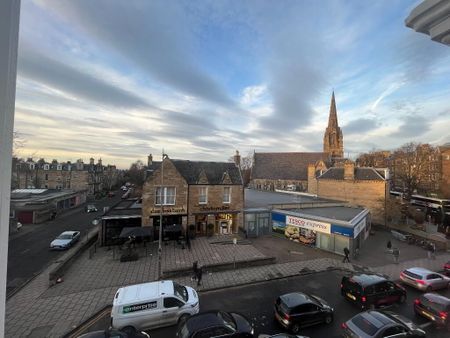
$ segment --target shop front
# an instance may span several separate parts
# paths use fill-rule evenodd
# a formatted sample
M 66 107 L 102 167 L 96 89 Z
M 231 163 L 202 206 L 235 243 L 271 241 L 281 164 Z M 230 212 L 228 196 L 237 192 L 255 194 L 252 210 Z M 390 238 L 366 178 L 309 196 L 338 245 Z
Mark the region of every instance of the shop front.
M 195 230 L 197 235 L 220 234 L 230 234 L 238 232 L 238 211 L 226 211 L 228 212 L 204 213 L 200 213 L 194 214 L 195 224 Z
M 286 239 L 305 245 L 342 255 L 346 246 L 353 254 L 359 249 L 365 239 L 367 239 L 370 229 L 369 214 L 367 209 L 361 209 L 355 212 L 355 216 L 350 219 L 340 220 L 317 216 L 317 211 L 313 216 L 303 213 L 284 210 L 272 210 L 272 231 L 279 233 L 284 235 Z M 345 209 L 350 207 L 341 207 Z

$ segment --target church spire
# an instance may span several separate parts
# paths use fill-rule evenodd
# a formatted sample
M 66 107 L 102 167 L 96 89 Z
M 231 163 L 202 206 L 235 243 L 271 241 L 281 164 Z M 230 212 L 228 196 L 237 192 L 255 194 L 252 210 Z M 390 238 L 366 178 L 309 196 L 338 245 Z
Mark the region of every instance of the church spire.
M 330 107 L 328 126 L 327 127 L 324 136 L 324 152 L 328 153 L 331 157 L 338 158 L 343 158 L 343 137 L 341 129 L 338 125 L 336 104 L 334 91 L 333 89 Z

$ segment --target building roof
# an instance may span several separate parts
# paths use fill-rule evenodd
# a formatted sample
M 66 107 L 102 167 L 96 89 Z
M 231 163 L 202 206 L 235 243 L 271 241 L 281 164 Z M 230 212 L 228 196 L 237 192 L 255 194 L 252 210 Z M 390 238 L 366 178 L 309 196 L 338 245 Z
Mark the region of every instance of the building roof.
M 344 206 L 319 206 L 321 207 L 306 208 L 284 209 L 284 210 L 298 213 L 303 214 L 311 215 L 326 218 L 332 220 L 338 220 L 347 222 L 351 222 L 354 218 L 361 214 L 365 209 L 363 208 Z
M 200 176 L 204 171 L 209 184 L 214 185 L 224 184 L 224 176 L 227 173 L 233 185 L 242 185 L 242 180 L 241 175 L 238 167 L 232 162 L 209 162 L 197 161 L 181 160 L 171 159 L 171 161 L 182 176 L 184 177 L 188 184 L 198 184 Z
M 252 172 L 252 179 L 291 180 L 307 180 L 307 172 L 308 164 L 315 163 L 320 160 L 324 161 L 326 164 L 329 160 L 329 154 L 322 152 L 279 152 L 275 153 L 254 153 L 254 162 Z
M 131 198 L 122 200 L 113 206 L 107 211 L 105 213 L 102 217 L 102 219 L 128 218 L 134 218 L 142 216 L 142 200 L 135 198 Z
M 355 180 L 378 180 L 382 181 L 386 178 L 381 173 L 381 169 L 369 168 L 361 168 L 355 167 Z M 344 168 L 340 167 L 331 167 L 317 178 L 320 179 L 327 179 L 340 180 L 344 180 Z
M 330 200 L 314 196 L 303 195 L 285 192 L 277 192 L 265 191 L 250 189 L 245 189 L 244 196 L 246 209 L 253 208 L 267 208 L 275 204 L 293 204 L 312 203 L 335 202 Z

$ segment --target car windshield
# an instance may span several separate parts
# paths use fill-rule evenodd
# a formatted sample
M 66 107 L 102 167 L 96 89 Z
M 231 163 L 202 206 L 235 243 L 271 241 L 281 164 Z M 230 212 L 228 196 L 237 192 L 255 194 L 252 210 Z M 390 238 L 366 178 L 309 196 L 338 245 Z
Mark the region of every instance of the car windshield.
M 370 336 L 374 336 L 377 331 L 378 331 L 378 327 L 377 327 L 368 320 L 359 314 L 358 316 L 357 316 L 351 320 L 353 324 L 355 324 L 359 329 L 365 333 Z
M 188 293 L 186 287 L 183 286 L 175 282 L 173 282 L 174 287 L 174 291 L 175 295 L 176 295 L 181 298 L 186 302 L 188 301 Z
M 58 236 L 57 239 L 62 239 L 66 240 L 67 239 L 71 239 L 72 237 L 72 235 L 70 234 L 62 234 Z
M 345 287 L 349 290 L 348 291 L 352 292 L 355 294 L 361 294 L 361 289 L 362 289 L 360 284 L 356 283 L 355 281 L 351 279 L 348 279 L 344 281 L 344 283 Z
M 219 318 L 221 318 L 226 326 L 234 331 L 236 330 L 236 325 L 231 315 L 225 312 L 219 312 L 218 315 Z

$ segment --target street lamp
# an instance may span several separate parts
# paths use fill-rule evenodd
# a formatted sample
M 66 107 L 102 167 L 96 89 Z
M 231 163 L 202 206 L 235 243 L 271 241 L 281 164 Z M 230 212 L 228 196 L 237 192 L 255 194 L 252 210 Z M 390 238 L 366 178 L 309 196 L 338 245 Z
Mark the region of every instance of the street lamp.
M 158 252 L 158 280 L 161 279 L 162 273 L 162 235 L 163 231 L 162 227 L 163 227 L 162 221 L 163 215 L 163 184 L 164 172 L 163 167 L 164 159 L 168 157 L 164 152 L 164 150 L 162 150 L 161 172 L 160 195 L 159 193 L 160 203 L 160 212 L 159 231 Z

